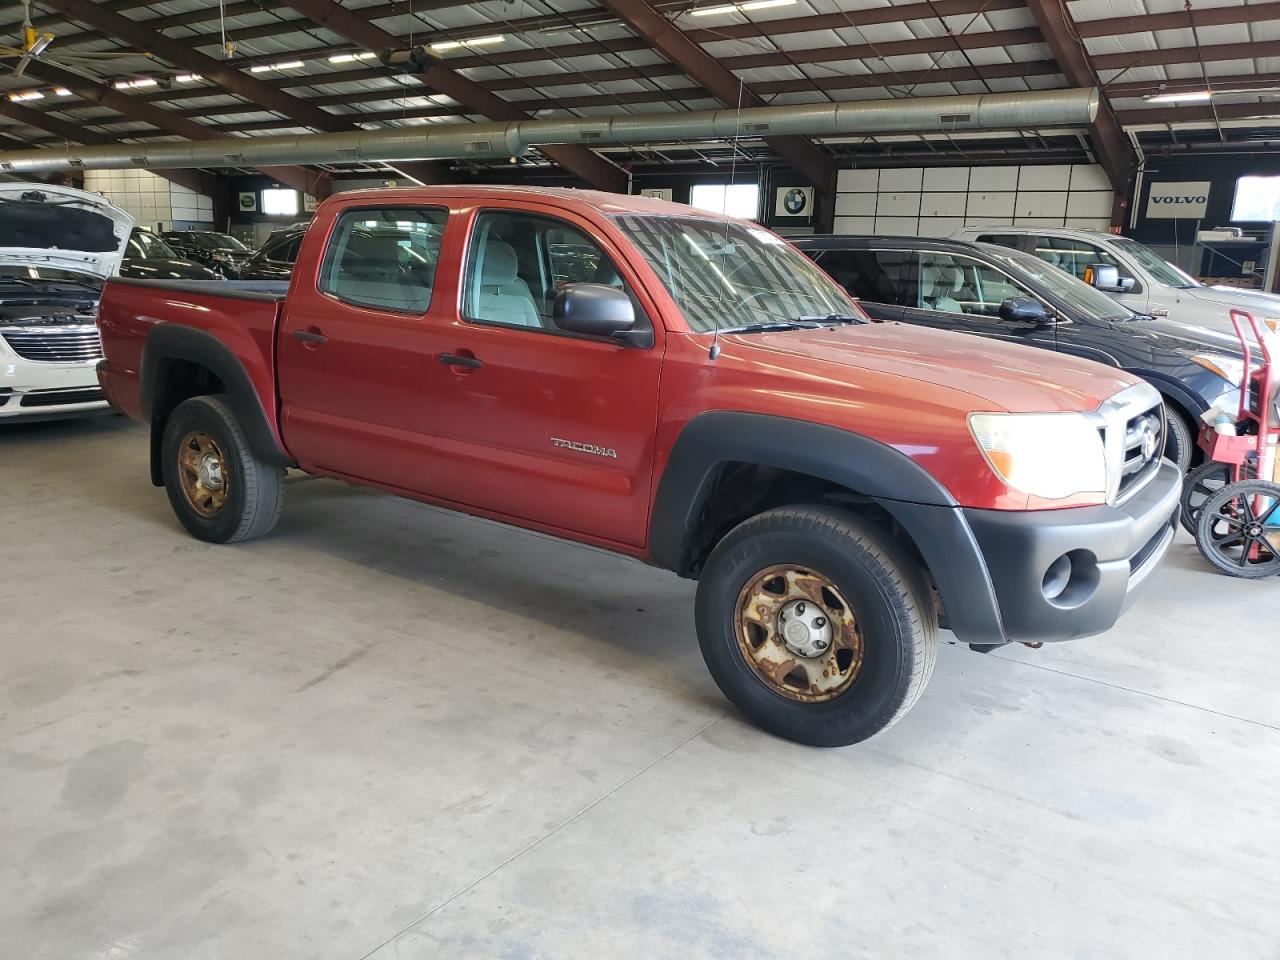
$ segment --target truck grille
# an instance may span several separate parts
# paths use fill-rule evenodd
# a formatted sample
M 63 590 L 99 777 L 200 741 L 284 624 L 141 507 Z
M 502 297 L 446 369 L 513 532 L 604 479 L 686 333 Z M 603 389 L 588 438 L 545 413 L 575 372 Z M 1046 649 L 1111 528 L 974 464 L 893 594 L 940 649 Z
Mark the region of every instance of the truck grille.
M 1141 383 L 1127 389 L 1104 402 L 1097 414 L 1099 421 L 1098 427 L 1105 451 L 1107 478 L 1107 501 L 1113 504 L 1126 500 L 1148 483 L 1159 470 L 1163 456 L 1165 440 L 1165 414 L 1161 397 L 1149 384 Z
M 95 361 L 102 358 L 103 354 L 99 332 L 92 326 L 77 325 L 72 327 L 54 327 L 48 328 L 30 327 L 6 330 L 1 334 L 8 345 L 18 356 L 29 361 L 55 363 L 73 363 Z

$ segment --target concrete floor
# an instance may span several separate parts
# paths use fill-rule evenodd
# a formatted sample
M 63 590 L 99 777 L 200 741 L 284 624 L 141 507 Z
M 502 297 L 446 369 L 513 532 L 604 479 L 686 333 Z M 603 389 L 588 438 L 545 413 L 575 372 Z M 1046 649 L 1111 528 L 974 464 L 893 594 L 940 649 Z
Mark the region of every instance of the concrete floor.
M 214 548 L 187 538 L 146 476 L 145 431 L 119 418 L 0 429 L 0 551 L 0 938 L 6 958 L 57 958 L 727 958 L 1245 958 L 1280 957 L 1280 635 L 1280 580 L 1247 584 L 1211 573 L 1189 542 L 1180 540 L 1139 606 L 1107 636 L 1033 652 L 1020 647 L 985 656 L 945 644 L 930 689 L 909 718 L 871 743 L 841 751 L 806 749 L 761 734 L 729 711 L 702 667 L 691 625 L 692 585 L 628 560 L 315 479 L 292 481 L 283 522 L 270 539 Z

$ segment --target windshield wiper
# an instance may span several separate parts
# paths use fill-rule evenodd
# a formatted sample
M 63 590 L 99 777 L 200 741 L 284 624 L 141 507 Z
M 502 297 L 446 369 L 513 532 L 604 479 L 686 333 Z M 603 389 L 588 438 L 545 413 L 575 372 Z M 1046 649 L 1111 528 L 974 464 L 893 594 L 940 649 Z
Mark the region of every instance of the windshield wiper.
M 718 332 L 722 334 L 737 333 L 748 333 L 782 331 L 797 329 L 813 329 L 821 327 L 821 323 L 805 318 L 793 320 L 776 320 L 729 327 L 720 327 Z
M 0 276 L 0 283 L 7 283 L 18 284 L 31 287 L 35 287 L 38 285 L 33 281 L 26 278 L 14 276 Z
M 849 314 L 845 314 L 831 313 L 833 314 L 822 315 L 802 316 L 795 318 L 797 321 L 808 322 L 815 322 L 821 325 L 836 323 L 860 324 L 867 322 L 864 317 Z

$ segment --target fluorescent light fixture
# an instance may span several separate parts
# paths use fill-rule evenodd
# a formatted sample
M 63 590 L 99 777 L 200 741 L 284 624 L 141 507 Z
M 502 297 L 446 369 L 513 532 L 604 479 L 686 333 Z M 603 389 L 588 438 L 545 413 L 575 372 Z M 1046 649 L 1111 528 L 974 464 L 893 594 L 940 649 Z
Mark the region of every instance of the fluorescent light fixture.
M 118 80 L 113 83 L 114 89 L 121 90 L 145 88 L 156 86 L 158 82 L 156 79 L 147 77 L 130 80 Z
M 1205 102 L 1211 99 L 1213 95 L 1211 91 L 1203 90 L 1178 93 L 1164 94 L 1148 97 L 1146 102 L 1155 103 L 1174 103 L 1197 102 Z
M 21 102 L 42 99 L 45 94 L 37 89 L 8 94 L 8 99 L 12 102 Z
M 797 0 L 747 0 L 749 1 L 739 4 L 739 9 L 745 11 L 750 11 L 791 5 L 797 2 Z
M 203 80 L 203 76 L 197 73 L 189 73 L 185 74 L 176 75 L 176 81 L 180 83 L 189 83 L 198 82 Z
M 55 94 L 60 97 L 65 97 L 72 96 L 72 91 L 64 87 L 57 87 L 54 91 Z
M 737 11 L 739 5 L 733 4 L 723 4 L 714 6 L 695 9 L 689 12 L 694 16 L 709 16 L 733 12 Z
M 503 43 L 505 39 L 505 35 L 494 35 L 477 38 L 449 41 L 443 41 L 431 44 L 431 49 L 437 51 L 446 51 L 466 47 L 486 46 Z
M 743 12 L 792 5 L 799 0 L 746 0 L 746 2 L 715 5 L 708 7 L 698 8 L 688 11 L 694 16 L 708 16 L 736 12 Z
M 259 73 L 301 68 L 305 64 L 300 60 L 296 60 L 272 64 L 257 65 L 250 68 L 250 73 Z
M 341 54 L 328 57 L 328 62 L 334 64 L 348 63 L 367 60 L 375 58 L 377 54 L 370 51 Z

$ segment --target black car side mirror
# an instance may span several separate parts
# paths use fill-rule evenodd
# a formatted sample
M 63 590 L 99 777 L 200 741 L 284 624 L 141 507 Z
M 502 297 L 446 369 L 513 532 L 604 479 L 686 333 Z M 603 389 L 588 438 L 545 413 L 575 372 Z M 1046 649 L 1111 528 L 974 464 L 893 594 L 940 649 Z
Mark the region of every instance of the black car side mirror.
M 567 284 L 555 297 L 552 313 L 556 327 L 567 332 L 610 338 L 627 345 L 646 346 L 643 340 L 648 339 L 651 345 L 651 332 L 647 330 L 636 330 L 636 313 L 632 300 L 625 291 L 607 284 L 579 282 Z
M 1052 319 L 1048 311 L 1042 303 L 1037 300 L 1027 297 L 1011 297 L 1002 301 L 999 308 L 999 315 L 1001 319 L 1010 322 L 1031 324 L 1039 326 L 1050 323 Z

